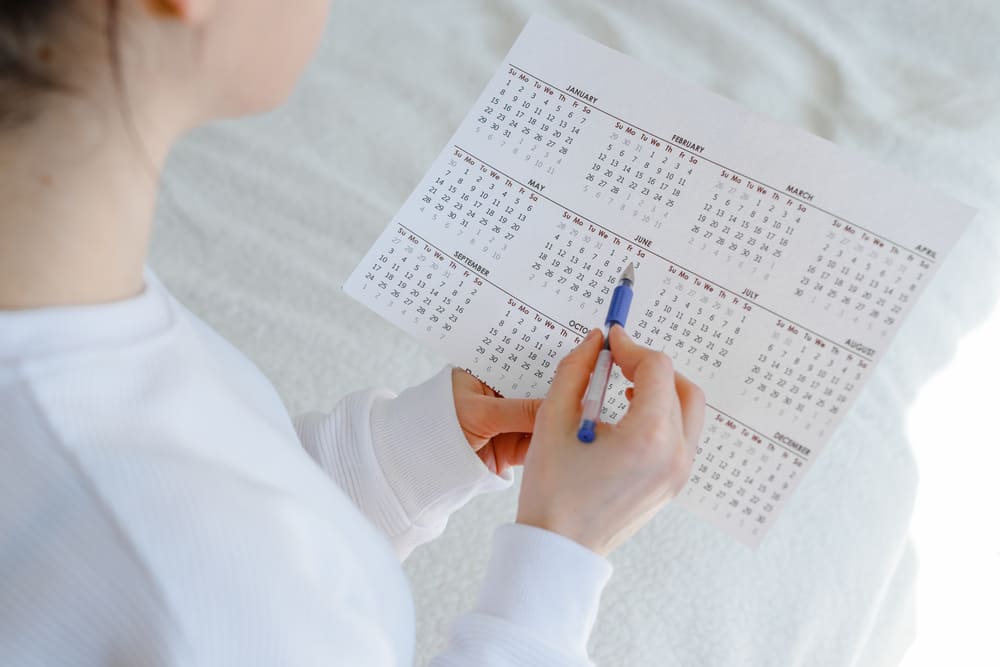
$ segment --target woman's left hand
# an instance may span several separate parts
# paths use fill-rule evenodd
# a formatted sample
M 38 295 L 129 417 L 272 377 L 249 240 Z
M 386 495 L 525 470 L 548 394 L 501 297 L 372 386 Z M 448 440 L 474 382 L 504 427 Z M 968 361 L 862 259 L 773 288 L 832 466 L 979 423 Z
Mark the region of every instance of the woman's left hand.
M 508 467 L 522 464 L 529 445 L 536 415 L 542 399 L 513 399 L 503 398 L 472 375 L 458 368 L 452 368 L 454 402 L 459 423 L 470 445 L 491 471 L 498 475 L 503 473 Z

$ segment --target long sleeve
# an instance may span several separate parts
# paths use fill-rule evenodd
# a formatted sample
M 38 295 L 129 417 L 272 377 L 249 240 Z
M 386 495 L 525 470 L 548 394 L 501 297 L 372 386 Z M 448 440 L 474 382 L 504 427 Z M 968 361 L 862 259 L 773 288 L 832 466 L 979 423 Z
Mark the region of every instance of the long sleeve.
M 351 394 L 340 401 L 330 413 L 309 412 L 293 420 L 301 443 L 311 456 L 353 501 L 362 513 L 386 534 L 400 559 L 404 559 L 419 545 L 433 539 L 442 533 L 450 515 L 477 494 L 508 488 L 514 479 L 510 470 L 499 476 L 489 470 L 469 445 L 460 427 L 455 411 L 450 366 L 445 366 L 434 377 L 397 395 L 383 389 L 371 389 Z
M 265 377 L 242 355 L 169 299 L 154 279 L 145 295 L 127 302 L 59 311 L 0 313 L 0 421 L 5 427 L 5 465 L 0 467 L 0 560 L 9 566 L 0 580 L 0 663 L 102 665 L 113 659 L 128 664 L 285 665 L 299 667 L 336 664 L 412 667 L 414 650 L 414 605 L 399 556 L 442 529 L 449 513 L 477 492 L 509 486 L 511 479 L 492 474 L 468 445 L 455 417 L 450 368 L 398 396 L 377 389 L 348 396 L 330 415 L 314 414 L 299 420 L 300 439 L 289 427 L 283 403 Z M 448 649 L 437 659 L 437 666 L 586 665 L 585 644 L 609 565 L 579 545 L 549 532 L 524 526 L 500 527 L 478 606 L 457 620 Z M 387 528 L 397 551 L 383 538 Z
M 476 607 L 454 623 L 446 649 L 430 662 L 432 667 L 511 667 L 524 665 L 562 667 L 580 667 L 592 664 L 587 655 L 586 644 L 596 618 L 600 596 L 612 572 L 612 567 L 607 560 L 573 541 L 546 530 L 519 524 L 500 526 L 495 533 L 493 551 Z

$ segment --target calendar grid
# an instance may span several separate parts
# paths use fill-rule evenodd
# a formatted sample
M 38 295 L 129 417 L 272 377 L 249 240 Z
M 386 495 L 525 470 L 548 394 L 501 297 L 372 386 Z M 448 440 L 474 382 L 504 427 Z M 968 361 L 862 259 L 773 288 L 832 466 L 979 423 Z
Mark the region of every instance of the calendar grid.
M 690 476 L 676 502 L 750 546 L 758 545 L 859 395 L 874 366 L 973 211 L 815 139 L 749 113 L 718 96 L 683 84 L 536 16 L 531 22 L 438 158 L 345 284 L 344 290 L 507 397 L 545 397 L 560 360 L 603 318 L 619 275 L 633 261 L 640 275 L 628 334 L 641 345 L 668 353 L 679 371 L 703 388 L 707 397 L 705 426 L 698 442 Z M 607 389 L 600 420 L 613 424 L 629 412 L 628 381 L 616 367 Z M 798 181 L 779 189 L 704 156 L 705 146 L 691 137 L 710 139 L 712 154 L 773 182 Z M 643 125 L 660 128 L 672 138 L 664 139 L 604 109 L 625 109 Z M 864 228 L 823 208 L 827 206 L 869 223 Z M 568 85 L 560 89 L 529 70 Z
M 456 263 L 463 263 L 451 253 L 438 246 L 401 222 L 397 221 L 394 223 Z M 499 290 L 509 297 L 523 304 L 523 300 L 505 289 L 495 282 L 490 280 L 487 275 L 479 274 L 481 280 Z M 568 330 L 573 328 L 565 324 L 558 319 L 547 314 L 533 305 L 525 304 L 529 307 L 553 322 L 558 324 Z
M 738 298 L 790 323 L 848 352 L 871 362 L 873 358 L 859 350 L 853 349 L 838 342 L 774 310 L 693 270 L 649 248 L 643 247 L 643 252 L 675 266 L 708 283 L 726 291 L 735 298 Z M 453 147 L 519 185 L 530 190 L 551 203 L 602 229 L 620 239 L 630 244 L 631 240 L 609 228 L 551 198 L 530 185 L 523 182 L 486 161 L 475 154 L 456 144 Z
M 931 263 L 936 263 L 936 258 L 924 253 L 912 249 L 875 232 L 868 228 L 810 202 L 792 193 L 787 192 L 705 156 L 702 152 L 698 157 L 720 168 L 725 169 L 735 174 L 776 191 L 780 191 L 785 196 L 813 209 L 864 231 L 881 240 L 891 244 L 902 250 L 918 256 Z M 607 111 L 584 99 L 552 84 L 532 73 L 509 62 L 508 66 L 521 72 L 530 77 L 571 98 L 585 103 L 591 108 L 626 125 L 640 130 L 660 141 L 685 151 L 690 151 L 690 148 L 665 138 Z
M 784 444 L 765 435 L 745 422 L 729 414 L 707 401 L 706 406 L 736 423 L 742 426 L 775 445 L 797 456 L 808 458 L 808 454 L 793 449 Z M 521 299 L 487 277 L 480 274 L 480 279 L 519 303 L 521 303 L 568 330 L 573 330 L 570 326 L 564 323 L 559 319 L 548 314 L 533 305 L 526 303 Z M 453 254 L 442 248 L 399 221 L 394 221 L 397 226 L 420 240 L 454 262 L 461 263 Z
M 808 451 L 797 450 L 762 433 L 745 422 L 731 415 L 720 409 L 706 400 L 706 406 L 721 415 L 744 427 L 755 434 L 780 448 L 796 456 L 800 456 L 804 459 L 808 460 L 812 453 L 812 449 L 804 448 Z

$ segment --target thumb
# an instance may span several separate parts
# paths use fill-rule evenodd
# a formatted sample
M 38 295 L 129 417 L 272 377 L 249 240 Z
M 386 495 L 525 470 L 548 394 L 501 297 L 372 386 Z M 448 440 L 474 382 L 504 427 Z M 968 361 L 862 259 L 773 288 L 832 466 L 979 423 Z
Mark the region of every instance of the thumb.
M 614 361 L 620 368 L 624 376 L 630 381 L 635 382 L 634 375 L 640 362 L 647 354 L 649 350 L 633 341 L 624 328 L 619 325 L 612 325 L 609 334 L 609 341 Z
M 678 402 L 673 365 L 669 357 L 665 354 L 637 344 L 629 336 L 621 326 L 613 326 L 609 336 L 613 358 L 626 378 L 634 384 L 630 405 L 626 417 L 645 414 L 663 414 L 666 408 L 676 408 Z
M 533 399 L 484 397 L 480 400 L 483 413 L 484 428 L 492 434 L 509 433 L 527 433 L 532 432 L 536 415 L 541 404 L 541 399 Z

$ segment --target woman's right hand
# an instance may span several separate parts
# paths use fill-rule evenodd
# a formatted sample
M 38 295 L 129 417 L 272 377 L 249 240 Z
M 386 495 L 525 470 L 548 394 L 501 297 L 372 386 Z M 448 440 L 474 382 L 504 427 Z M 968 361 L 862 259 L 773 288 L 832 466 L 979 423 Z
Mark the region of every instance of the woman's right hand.
M 531 442 L 525 460 L 516 522 L 544 528 L 574 540 L 603 556 L 628 539 L 678 493 L 688 478 L 703 423 L 705 402 L 702 390 L 674 370 L 669 356 L 635 344 L 620 326 L 613 326 L 610 333 L 611 355 L 627 379 L 633 382 L 628 411 L 617 424 L 598 423 L 595 441 L 586 445 L 576 438 L 581 416 L 581 400 L 604 339 L 597 328 L 559 363 L 551 388 L 537 415 Z

